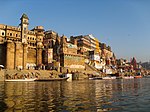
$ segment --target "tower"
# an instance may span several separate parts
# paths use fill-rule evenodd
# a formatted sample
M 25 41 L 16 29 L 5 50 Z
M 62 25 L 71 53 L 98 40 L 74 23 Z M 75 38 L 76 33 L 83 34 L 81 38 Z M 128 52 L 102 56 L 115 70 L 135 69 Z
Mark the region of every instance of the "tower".
M 29 22 L 28 23 L 29 19 L 28 16 L 25 14 L 24 13 L 20 19 L 21 21 L 20 25 L 21 27 L 21 39 L 22 43 L 27 43 L 27 39 L 25 38 L 27 38 L 27 34 Z

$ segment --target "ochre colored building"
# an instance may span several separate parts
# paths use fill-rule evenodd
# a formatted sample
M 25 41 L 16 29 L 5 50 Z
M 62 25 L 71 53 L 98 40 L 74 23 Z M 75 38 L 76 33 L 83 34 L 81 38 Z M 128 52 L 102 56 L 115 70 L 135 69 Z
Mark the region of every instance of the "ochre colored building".
M 28 69 L 33 68 L 33 70 L 36 66 L 40 66 L 42 63 L 42 53 L 43 43 L 42 45 L 44 34 L 44 30 L 42 26 L 38 26 L 32 29 L 33 30 L 28 30 L 29 20 L 28 16 L 25 14 L 24 13 L 20 19 L 21 21 L 18 27 L 5 25 L 4 24 L 0 24 L 0 64 L 4 65 L 6 69 Z
M 85 57 L 86 56 L 77 53 L 77 40 L 73 40 L 68 42 L 67 39 L 67 37 L 63 36 L 61 37 L 60 50 L 60 66 L 66 69 L 74 70 L 78 71 L 76 70 L 81 70 L 85 69 L 84 61 Z
M 115 64 L 115 59 L 112 52 L 110 47 L 100 43 L 97 38 L 96 38 L 92 35 L 78 36 L 74 36 L 76 37 L 71 36 L 69 41 L 65 35 L 60 37 L 57 33 L 51 30 L 46 31 L 45 32 L 43 27 L 42 26 L 38 26 L 34 27 L 31 31 L 28 27 L 29 25 L 29 19 L 27 15 L 23 14 L 20 19 L 20 23 L 19 26 L 12 26 L 1 24 L 0 25 L 0 63 L 2 66 L 3 64 L 6 69 L 30 69 L 41 68 L 54 69 L 62 71 L 73 71 L 84 70 L 85 68 L 85 63 L 87 63 L 92 66 L 93 66 L 98 69 L 103 69 L 106 65 L 110 66 Z

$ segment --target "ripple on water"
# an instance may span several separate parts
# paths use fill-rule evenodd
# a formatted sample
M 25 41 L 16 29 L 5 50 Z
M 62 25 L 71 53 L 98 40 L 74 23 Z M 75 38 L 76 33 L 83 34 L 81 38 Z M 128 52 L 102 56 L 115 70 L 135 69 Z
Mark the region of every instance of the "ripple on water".
M 0 109 L 2 109 L 8 111 L 33 111 L 37 112 L 39 111 L 46 112 L 50 111 L 51 112 L 60 112 L 58 111 L 65 112 L 91 112 L 112 111 L 117 112 L 124 111 L 139 111 L 146 112 L 149 108 L 150 110 L 150 89 L 149 87 L 150 83 L 150 79 L 146 79 L 142 78 L 144 79 L 121 80 L 85 80 L 69 82 L 30 82 L 24 83 L 26 82 L 9 83 L 5 83 L 5 85 L 1 83 L 0 84 Z M 2 107 L 1 105 L 6 105 Z

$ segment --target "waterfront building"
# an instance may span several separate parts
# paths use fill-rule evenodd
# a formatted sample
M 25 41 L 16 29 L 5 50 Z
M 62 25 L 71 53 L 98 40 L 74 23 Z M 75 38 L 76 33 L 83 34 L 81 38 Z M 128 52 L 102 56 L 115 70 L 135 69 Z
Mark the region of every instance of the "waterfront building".
M 90 66 L 91 65 L 98 69 L 102 69 L 103 64 L 102 66 L 101 61 L 101 59 L 99 58 L 101 58 L 99 53 L 93 50 L 94 51 L 89 51 L 89 55 L 90 59 L 89 57 L 90 62 Z
M 80 54 L 77 53 L 77 41 L 75 40 L 66 41 L 68 40 L 66 36 L 64 36 L 64 35 L 60 37 L 57 32 L 51 31 L 46 31 L 45 33 L 44 42 L 43 40 L 44 46 L 43 53 L 44 63 L 47 67 L 49 70 L 49 68 L 53 68 L 59 71 L 63 72 L 78 71 L 83 70 L 85 69 L 84 60 L 84 55 Z
M 91 50 L 91 45 L 90 38 L 87 36 L 79 35 L 81 36 L 74 36 L 76 37 L 71 36 L 70 39 L 72 41 L 75 39 L 77 39 L 77 43 L 78 51 L 79 52 L 83 54 L 83 53 Z
M 77 41 L 76 39 L 68 41 L 67 42 L 67 37 L 63 35 L 61 38 L 60 45 L 60 51 L 59 49 L 60 57 L 60 62 L 61 70 L 64 71 L 68 70 L 73 71 L 77 71 L 84 70 L 85 68 L 84 62 L 85 56 L 81 54 L 78 54 L 77 51 Z
M 25 14 L 23 14 L 20 19 L 21 21 L 18 27 L 1 24 L 0 25 L 0 59 L 1 57 L 0 64 L 1 64 L 5 66 L 5 68 L 10 69 L 25 69 L 34 68 L 38 65 L 42 64 L 42 53 L 43 43 L 42 45 L 44 34 L 44 30 L 42 26 L 38 26 L 34 28 L 31 30 L 28 29 L 29 21 L 29 19 L 27 15 Z
M 70 39 L 72 40 L 77 39 L 77 43 L 78 49 L 81 53 L 89 51 L 97 50 L 95 51 L 100 52 L 100 50 L 99 43 L 100 43 L 97 38 L 95 38 L 91 33 L 90 35 L 86 35 L 82 36 L 84 35 L 76 36 L 71 36 Z
M 43 41 L 44 46 L 43 53 L 43 64 L 48 68 L 46 69 L 51 69 L 55 66 L 54 65 L 55 60 L 58 61 L 57 48 L 59 44 L 57 45 L 58 42 L 56 41 L 58 41 L 57 38 L 61 38 L 57 35 L 59 34 L 51 30 L 49 30 L 44 32 L 45 35 Z
M 63 72 L 72 71 L 76 71 L 85 70 L 85 63 L 86 63 L 100 70 L 107 67 L 104 66 L 110 66 L 115 65 L 115 59 L 112 51 L 110 46 L 106 46 L 106 44 L 99 42 L 97 38 L 90 34 L 90 35 L 71 36 L 69 41 L 66 36 L 59 36 L 56 32 L 51 30 L 45 31 L 43 27 L 41 26 L 37 26 L 35 27 L 31 30 L 29 30 L 29 19 L 27 15 L 23 14 L 20 19 L 21 21 L 19 25 L 20 26 L 12 26 L 1 24 L 0 25 L 0 64 L 5 66 L 6 69 L 39 69 L 43 68 L 50 69 L 55 69 L 59 71 L 59 70 Z
M 77 44 L 79 53 L 86 54 L 86 59 L 89 59 L 89 61 L 86 61 L 92 66 L 93 66 L 98 69 L 101 69 L 107 65 L 110 66 L 115 66 L 115 58 L 114 54 L 111 50 L 111 47 L 110 46 L 106 46 L 106 44 L 104 43 L 99 42 L 97 38 L 96 39 L 93 35 L 89 34 L 91 35 L 87 35 L 83 36 L 83 35 L 72 37 L 74 36 L 69 37 L 72 39 L 70 40 L 77 39 Z M 88 52 L 90 53 L 87 53 Z

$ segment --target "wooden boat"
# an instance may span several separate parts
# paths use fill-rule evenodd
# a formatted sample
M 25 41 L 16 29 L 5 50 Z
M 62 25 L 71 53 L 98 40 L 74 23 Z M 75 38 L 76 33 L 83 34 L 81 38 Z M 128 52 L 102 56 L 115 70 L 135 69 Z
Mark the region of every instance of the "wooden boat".
M 121 78 L 125 79 L 133 79 L 135 77 L 131 76 L 125 76 Z
M 88 79 L 92 80 L 101 80 L 103 78 L 101 77 L 92 77 Z
M 38 78 L 34 81 L 65 81 L 70 77 L 64 77 L 62 78 Z
M 5 79 L 5 81 L 10 82 L 23 82 L 34 81 L 38 78 L 26 78 L 24 79 Z
M 102 77 L 102 79 L 116 79 L 116 77 L 114 76 L 105 76 L 107 77 Z
M 136 75 L 138 76 L 134 76 L 134 78 L 142 78 L 142 75 Z

